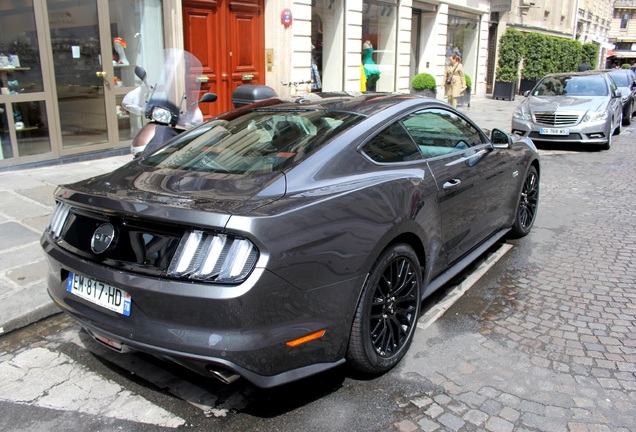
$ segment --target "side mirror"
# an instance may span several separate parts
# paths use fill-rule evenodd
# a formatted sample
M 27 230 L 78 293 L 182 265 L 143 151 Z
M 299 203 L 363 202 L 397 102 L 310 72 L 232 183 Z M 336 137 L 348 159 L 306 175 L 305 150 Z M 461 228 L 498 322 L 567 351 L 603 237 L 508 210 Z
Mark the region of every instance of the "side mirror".
M 616 89 L 615 92 L 615 93 L 614 97 L 616 98 L 620 98 L 622 97 L 622 93 L 621 90 Z
M 532 90 L 526 90 L 523 94 L 524 97 L 528 97 L 530 95 L 531 91 Z
M 142 81 L 144 81 L 146 77 L 146 72 L 144 68 L 140 66 L 135 66 L 134 71 L 135 75 Z
M 217 99 L 217 95 L 214 93 L 205 93 L 202 97 L 199 102 L 215 102 Z
M 490 136 L 494 148 L 501 149 L 509 149 L 512 145 L 512 139 L 510 135 L 499 129 L 493 129 Z

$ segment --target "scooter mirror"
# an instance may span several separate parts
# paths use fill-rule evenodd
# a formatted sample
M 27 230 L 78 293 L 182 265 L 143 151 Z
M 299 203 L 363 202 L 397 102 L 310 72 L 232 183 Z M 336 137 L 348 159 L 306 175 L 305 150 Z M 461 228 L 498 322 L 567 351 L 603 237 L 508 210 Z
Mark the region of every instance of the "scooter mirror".
M 140 66 L 135 66 L 134 71 L 135 75 L 142 81 L 144 81 L 146 77 L 146 72 L 144 68 Z
M 202 97 L 199 102 L 215 102 L 217 99 L 217 95 L 214 93 L 205 93 Z

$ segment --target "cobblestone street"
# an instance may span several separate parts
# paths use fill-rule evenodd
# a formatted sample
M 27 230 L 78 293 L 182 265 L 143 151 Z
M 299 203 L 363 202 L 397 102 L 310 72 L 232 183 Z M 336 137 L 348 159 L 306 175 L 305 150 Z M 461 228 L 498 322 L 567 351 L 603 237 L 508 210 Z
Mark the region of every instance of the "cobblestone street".
M 394 424 L 399 431 L 470 430 L 511 431 L 636 431 L 636 241 L 635 167 L 636 146 L 626 129 L 610 151 L 544 151 L 542 160 L 541 201 L 539 215 L 532 233 L 517 244 L 480 283 L 480 289 L 467 293 L 429 332 L 419 332 L 409 359 L 401 370 L 402 377 L 430 383 L 426 391 L 405 395 L 403 413 L 410 418 Z
M 583 148 L 541 149 L 541 196 L 537 220 L 529 236 L 494 247 L 481 260 L 445 287 L 447 293 L 425 301 L 426 314 L 420 319 L 412 346 L 400 365 L 380 377 L 359 377 L 344 366 L 286 386 L 263 391 L 242 379 L 228 386 L 143 354 L 120 354 L 99 345 L 68 318 L 58 315 L 3 335 L 0 344 L 0 430 L 75 430 L 80 427 L 87 430 L 290 431 L 360 431 L 619 432 L 636 431 L 636 185 L 636 161 L 635 127 L 624 127 L 607 152 Z M 87 164 L 77 164 L 65 170 L 53 167 L 23 172 L 18 189 L 10 191 L 11 175 L 0 178 L 11 200 L 4 217 L 4 249 L 0 261 L 5 267 L 3 290 L 22 294 L 3 298 L 4 312 L 39 296 L 53 307 L 43 286 L 45 267 L 37 238 L 47 221 L 53 185 L 96 169 Z M 482 127 L 503 127 L 514 103 L 483 101 L 481 108 L 469 109 Z M 127 161 L 129 157 L 100 161 L 102 170 Z

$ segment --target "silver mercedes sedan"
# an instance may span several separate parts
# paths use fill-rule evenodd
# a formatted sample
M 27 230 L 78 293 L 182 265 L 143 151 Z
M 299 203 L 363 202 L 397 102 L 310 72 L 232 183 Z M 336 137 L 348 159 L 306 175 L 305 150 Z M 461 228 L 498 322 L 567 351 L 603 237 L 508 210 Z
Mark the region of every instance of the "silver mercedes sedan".
M 512 133 L 531 138 L 535 144 L 595 144 L 606 150 L 610 148 L 612 136 L 621 133 L 622 115 L 621 92 L 611 77 L 606 72 L 589 71 L 585 72 L 558 73 L 546 75 L 532 90 L 525 93 L 526 98 L 517 108 L 512 117 Z

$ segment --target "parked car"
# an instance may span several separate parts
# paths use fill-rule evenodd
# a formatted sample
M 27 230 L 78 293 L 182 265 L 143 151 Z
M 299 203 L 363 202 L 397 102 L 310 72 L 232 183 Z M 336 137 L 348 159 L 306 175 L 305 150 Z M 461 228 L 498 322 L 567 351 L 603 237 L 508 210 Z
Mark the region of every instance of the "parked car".
M 623 125 L 631 125 L 632 117 L 636 111 L 636 85 L 635 80 L 636 76 L 631 69 L 610 69 L 606 71 L 613 79 L 617 87 L 621 92 L 621 99 L 623 114 Z
M 98 341 L 121 352 L 136 350 L 156 355 L 228 383 L 241 376 L 261 387 L 275 386 L 315 374 L 348 361 L 355 369 L 372 374 L 383 373 L 399 362 L 412 341 L 422 301 L 504 236 L 522 237 L 531 230 L 539 203 L 539 157 L 531 140 L 493 130 L 490 138 L 462 113 L 434 99 L 405 95 L 320 96 L 314 94 L 290 101 L 271 99 L 233 110 L 184 133 L 159 150 L 134 160 L 109 174 L 59 187 L 54 195 L 58 205 L 41 239 L 50 267 L 49 292 L 52 299 Z
M 622 111 L 621 98 L 622 94 L 608 73 L 596 71 L 550 74 L 543 77 L 532 90 L 525 93 L 526 99 L 521 102 L 513 114 L 512 123 L 512 132 L 524 137 L 529 137 L 537 144 L 556 144 L 570 143 L 600 145 L 602 149 L 610 149 L 612 135 L 621 133 Z

